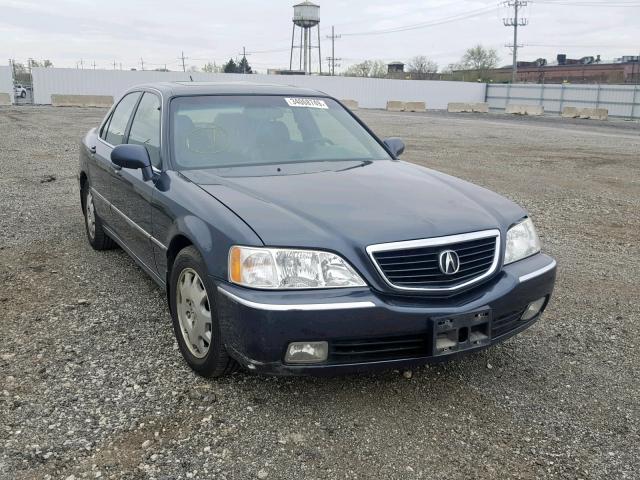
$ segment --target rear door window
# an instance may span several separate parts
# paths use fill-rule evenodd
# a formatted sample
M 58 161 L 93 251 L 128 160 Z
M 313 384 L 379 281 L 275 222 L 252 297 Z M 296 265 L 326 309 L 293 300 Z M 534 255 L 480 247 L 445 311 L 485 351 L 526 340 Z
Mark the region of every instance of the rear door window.
M 140 95 L 140 92 L 134 92 L 125 96 L 119 103 L 113 113 L 106 132 L 105 141 L 115 146 L 123 143 L 124 137 L 129 120 Z

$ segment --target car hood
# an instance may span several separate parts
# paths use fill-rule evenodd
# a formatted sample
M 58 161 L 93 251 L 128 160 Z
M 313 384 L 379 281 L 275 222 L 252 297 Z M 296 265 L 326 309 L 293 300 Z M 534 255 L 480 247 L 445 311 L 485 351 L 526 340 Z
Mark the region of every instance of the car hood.
M 381 160 L 368 162 L 322 162 L 182 171 L 183 175 L 225 204 L 248 224 L 266 245 L 327 248 L 344 242 L 353 247 L 362 247 L 373 244 L 433 237 L 497 228 L 504 233 L 511 224 L 524 216 L 525 212 L 514 203 L 490 191 L 459 179 L 406 162 Z

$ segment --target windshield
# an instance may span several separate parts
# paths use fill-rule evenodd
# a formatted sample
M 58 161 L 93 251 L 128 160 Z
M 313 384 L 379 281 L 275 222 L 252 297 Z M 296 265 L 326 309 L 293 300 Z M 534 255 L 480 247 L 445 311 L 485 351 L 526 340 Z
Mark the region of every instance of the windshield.
M 248 96 L 196 96 L 175 98 L 171 103 L 171 126 L 174 161 L 178 169 L 192 169 L 302 162 L 352 160 L 368 161 L 391 158 L 384 149 L 345 109 L 332 99 L 316 97 Z

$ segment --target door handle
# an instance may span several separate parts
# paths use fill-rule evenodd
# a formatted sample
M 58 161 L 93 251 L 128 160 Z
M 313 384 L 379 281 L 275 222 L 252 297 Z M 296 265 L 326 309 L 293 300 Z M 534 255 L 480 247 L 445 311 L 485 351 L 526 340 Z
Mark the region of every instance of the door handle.
M 92 146 L 88 148 L 90 149 L 89 150 L 91 154 L 95 154 L 96 152 L 96 146 Z

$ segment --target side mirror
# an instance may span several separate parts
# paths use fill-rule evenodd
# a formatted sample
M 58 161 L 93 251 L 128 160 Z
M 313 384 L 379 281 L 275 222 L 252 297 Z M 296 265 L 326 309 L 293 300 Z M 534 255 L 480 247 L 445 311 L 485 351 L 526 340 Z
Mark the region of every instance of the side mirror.
M 122 144 L 114 147 L 111 153 L 111 159 L 112 163 L 122 168 L 133 169 L 141 169 L 144 181 L 153 179 L 153 172 L 149 155 L 145 147 L 141 145 L 127 144 Z
M 396 137 L 392 137 L 384 140 L 383 142 L 391 152 L 394 157 L 398 157 L 403 153 L 405 149 L 405 145 L 402 139 Z

